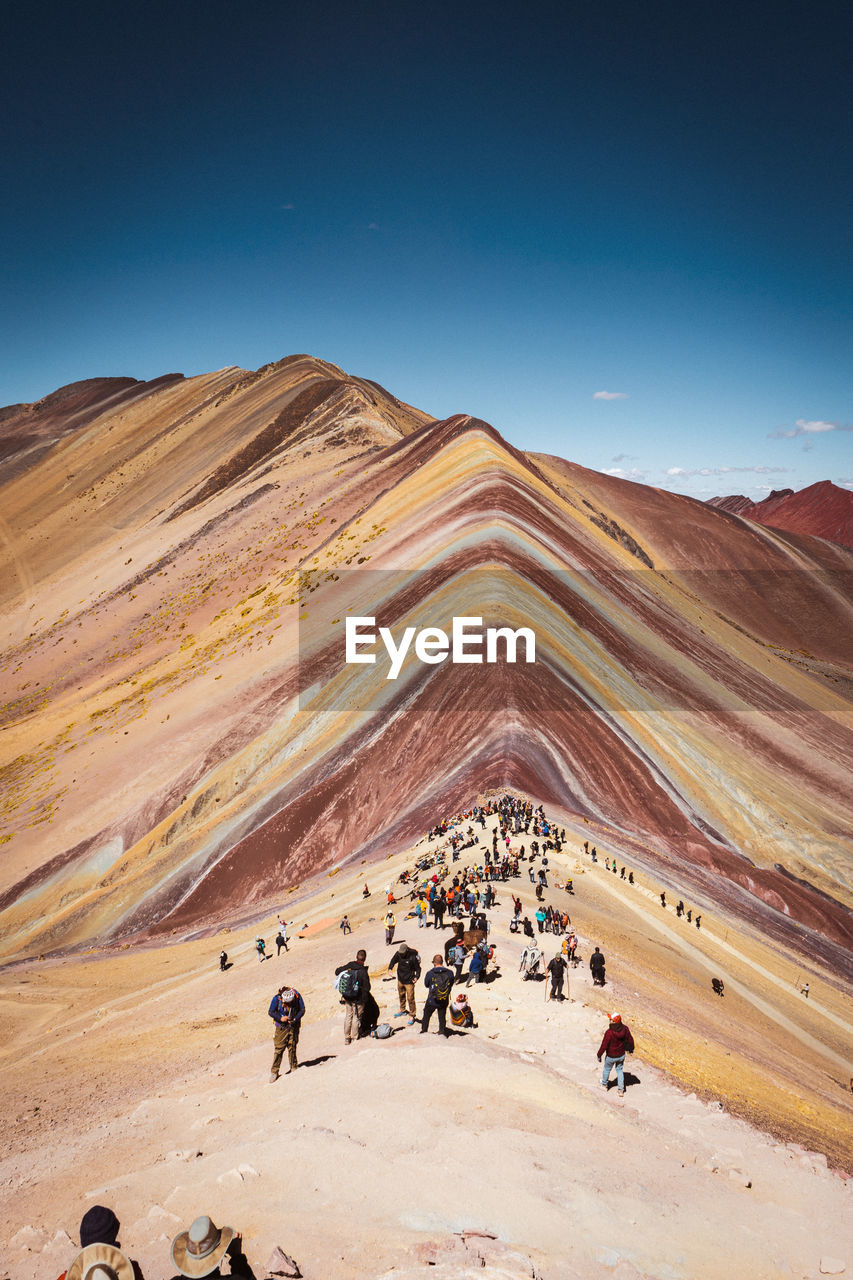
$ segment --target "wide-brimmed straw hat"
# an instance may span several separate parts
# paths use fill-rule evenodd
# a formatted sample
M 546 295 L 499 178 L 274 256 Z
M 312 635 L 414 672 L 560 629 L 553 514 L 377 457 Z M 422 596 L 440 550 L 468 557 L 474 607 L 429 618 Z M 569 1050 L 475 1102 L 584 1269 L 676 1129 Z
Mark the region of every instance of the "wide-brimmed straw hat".
M 85 1247 L 72 1264 L 66 1274 L 66 1280 L 134 1280 L 133 1266 L 127 1257 L 113 1245 L 102 1243 L 93 1243 Z
M 171 1252 L 172 1260 L 180 1273 L 185 1276 L 197 1278 L 207 1276 L 217 1267 L 235 1234 L 231 1227 L 217 1228 L 210 1218 L 205 1215 L 197 1218 L 188 1230 L 178 1234 L 172 1242 Z

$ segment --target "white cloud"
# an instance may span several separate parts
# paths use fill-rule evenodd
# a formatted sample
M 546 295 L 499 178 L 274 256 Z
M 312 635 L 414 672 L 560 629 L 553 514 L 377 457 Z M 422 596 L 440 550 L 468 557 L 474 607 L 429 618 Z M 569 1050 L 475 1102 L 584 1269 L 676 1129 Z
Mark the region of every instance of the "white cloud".
M 708 477 L 713 476 L 722 476 L 737 473 L 762 474 L 780 474 L 787 473 L 789 468 L 781 466 L 756 465 L 748 466 L 731 466 L 725 465 L 718 467 L 707 467 L 692 469 L 686 469 L 679 467 L 672 467 L 667 469 L 665 475 L 673 477 L 689 478 L 696 476 Z
M 284 211 L 291 211 L 295 209 L 295 205 L 292 203 L 287 203 L 278 207 Z
M 373 231 L 379 231 L 379 226 L 376 222 L 372 222 L 368 224 L 366 229 Z
M 637 460 L 638 455 L 629 455 L 622 453 L 615 456 L 610 460 L 615 463 L 619 463 L 626 460 L 634 461 Z
M 592 398 L 598 400 L 603 400 L 607 401 L 616 400 L 621 400 L 629 398 L 626 393 L 614 392 L 603 390 L 594 393 Z
M 821 420 L 813 420 L 797 419 L 793 429 L 787 429 L 780 428 L 769 434 L 767 438 L 780 439 L 790 439 L 805 435 L 820 434 L 833 431 L 852 431 L 853 427 L 835 422 L 829 422 Z
M 634 480 L 641 480 L 645 479 L 647 472 L 634 468 L 627 470 L 620 468 L 605 469 L 604 474 L 612 476 Z

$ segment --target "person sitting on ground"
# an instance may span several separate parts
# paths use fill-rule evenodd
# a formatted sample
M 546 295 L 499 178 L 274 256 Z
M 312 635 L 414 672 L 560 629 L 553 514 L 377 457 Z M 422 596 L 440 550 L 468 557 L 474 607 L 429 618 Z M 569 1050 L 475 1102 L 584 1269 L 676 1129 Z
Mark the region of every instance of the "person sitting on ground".
M 525 916 L 523 922 L 523 931 L 524 935 L 533 938 L 534 936 L 534 932 L 532 924 L 528 916 Z
M 118 1239 L 120 1224 L 114 1212 L 106 1206 L 96 1205 L 86 1211 L 81 1221 L 79 1231 L 81 1251 L 69 1269 L 58 1280 L 115 1280 L 144 1280 L 138 1264 L 127 1258 L 121 1250 Z
M 476 1027 L 472 1011 L 468 1003 L 468 997 L 464 992 L 460 992 L 449 1004 L 449 1012 L 452 1025 L 463 1029 L 468 1029 Z
M 188 1229 L 177 1234 L 171 1244 L 171 1259 L 179 1274 L 172 1280 L 180 1280 L 184 1277 L 195 1278 L 229 1275 L 237 1280 L 256 1280 L 255 1274 L 243 1252 L 241 1236 L 230 1227 L 218 1228 L 208 1216 L 204 1215 L 196 1219 Z M 224 1273 L 220 1269 L 221 1263 L 227 1254 L 230 1270 Z
M 399 1012 L 394 1015 L 396 1017 L 405 1016 L 408 1005 L 409 1025 L 413 1025 L 416 1019 L 416 1006 L 414 986 L 421 973 L 421 963 L 419 953 L 402 941 L 389 962 L 389 970 L 397 969 L 397 987 L 400 1006 Z

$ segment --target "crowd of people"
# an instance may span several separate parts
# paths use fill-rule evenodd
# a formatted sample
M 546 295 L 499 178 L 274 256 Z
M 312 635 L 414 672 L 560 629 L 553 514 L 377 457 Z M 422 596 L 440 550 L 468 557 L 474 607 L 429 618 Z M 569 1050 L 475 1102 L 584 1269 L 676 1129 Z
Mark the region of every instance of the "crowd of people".
M 468 1030 L 476 1027 L 474 1012 L 462 987 L 489 982 L 500 977 L 490 913 L 500 902 L 501 885 L 523 874 L 524 863 L 538 896 L 549 888 L 549 851 L 559 852 L 565 843 L 565 831 L 548 820 L 542 807 L 508 794 L 438 823 L 427 835 L 431 848 L 384 888 L 385 913 L 381 918 L 387 946 L 393 946 L 399 915 L 419 928 L 451 933 L 425 973 L 419 950 L 409 942 L 401 941 L 387 962 L 388 980 L 395 978 L 399 1008 L 390 1016 L 426 1033 L 435 1014 L 439 1034 L 448 1037 L 456 1029 Z M 579 964 L 579 940 L 566 904 L 540 901 L 531 921 L 517 892 L 511 891 L 510 933 L 522 932 L 526 940 L 520 967 L 525 978 L 546 978 L 546 1000 L 570 1000 L 569 970 Z M 382 1039 L 395 1033 L 389 1021 L 380 1023 L 381 1013 L 371 981 L 364 949 L 335 969 L 335 987 L 344 1012 L 343 1033 L 345 1046 L 371 1035 Z M 275 1026 L 271 1083 L 279 1078 L 285 1050 L 288 1054 L 288 1072 L 296 1069 L 299 1028 L 305 1012 L 304 1000 L 294 986 L 280 986 L 268 1009 Z M 605 960 L 597 945 L 589 960 L 593 985 L 605 985 Z M 479 847 L 483 859 L 459 864 L 462 850 Z M 539 948 L 548 933 L 558 944 L 548 958 Z M 572 895 L 575 887 L 570 879 L 552 886 Z M 347 914 L 340 921 L 342 936 L 353 931 Z M 477 827 L 486 832 L 491 817 L 493 826 L 481 845 Z M 424 990 L 420 1011 L 418 1005 L 419 983 Z M 362 896 L 371 896 L 367 883 Z

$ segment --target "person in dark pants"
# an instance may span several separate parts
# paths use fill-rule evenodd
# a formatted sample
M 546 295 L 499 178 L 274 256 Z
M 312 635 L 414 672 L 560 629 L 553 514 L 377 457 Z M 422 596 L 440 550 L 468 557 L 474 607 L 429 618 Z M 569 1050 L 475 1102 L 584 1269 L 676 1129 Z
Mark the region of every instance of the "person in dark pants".
M 559 951 L 548 964 L 547 969 L 551 976 L 551 986 L 549 998 L 563 1000 L 563 988 L 567 967 L 566 961 Z
M 446 1019 L 450 993 L 454 980 L 454 973 L 444 965 L 442 956 L 438 954 L 433 957 L 433 968 L 428 971 L 424 978 L 424 984 L 428 989 L 428 994 L 423 1011 L 421 1029 L 421 1034 L 426 1033 L 433 1011 L 437 1012 L 440 1034 L 447 1036 Z
M 605 958 L 598 947 L 595 947 L 594 951 L 590 959 L 589 963 L 594 985 L 605 986 Z

